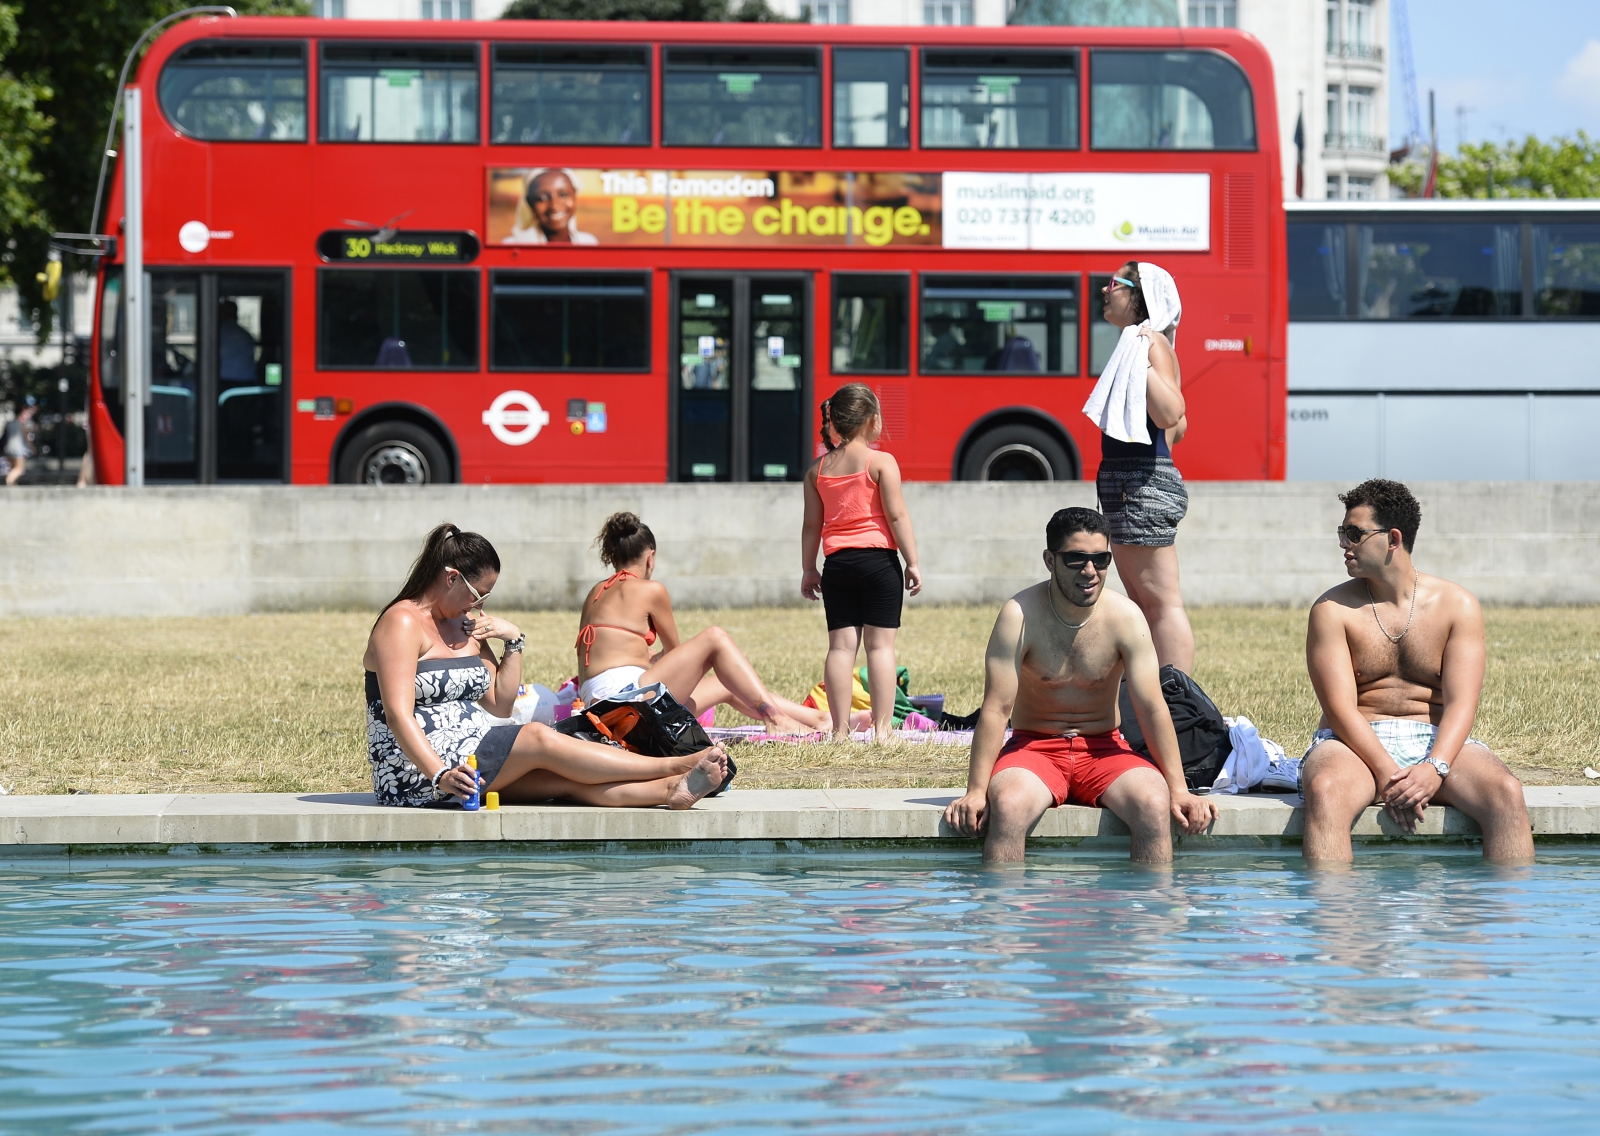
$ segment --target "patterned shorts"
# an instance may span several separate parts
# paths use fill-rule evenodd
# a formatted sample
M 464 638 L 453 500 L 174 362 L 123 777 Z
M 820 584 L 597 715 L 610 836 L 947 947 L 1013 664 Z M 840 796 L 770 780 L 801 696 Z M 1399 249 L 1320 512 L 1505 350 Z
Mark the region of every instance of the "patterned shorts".
M 1177 527 L 1188 511 L 1188 495 L 1181 476 L 1170 458 L 1103 459 L 1097 475 L 1097 492 L 1101 511 L 1107 518 L 1112 544 L 1152 547 L 1165 547 L 1174 544 Z
M 1402 770 L 1422 762 L 1430 754 L 1437 735 L 1437 727 L 1429 723 L 1403 719 L 1375 719 L 1370 724 L 1380 743 Z M 1302 759 L 1302 764 L 1322 742 L 1337 740 L 1333 730 L 1323 728 L 1316 731 Z M 1489 748 L 1478 738 L 1469 736 L 1463 744 Z

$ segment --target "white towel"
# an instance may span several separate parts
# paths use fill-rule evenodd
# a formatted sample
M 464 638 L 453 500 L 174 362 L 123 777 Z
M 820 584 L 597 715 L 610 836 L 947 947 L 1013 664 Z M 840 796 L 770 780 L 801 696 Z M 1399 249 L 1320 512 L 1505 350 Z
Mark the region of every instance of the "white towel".
M 1169 333 L 1174 343 L 1176 327 L 1181 317 L 1181 302 L 1172 274 L 1151 262 L 1138 262 L 1140 288 L 1150 318 L 1141 325 L 1124 327 L 1117 345 L 1082 411 L 1105 433 L 1121 441 L 1149 445 L 1152 440 L 1147 429 L 1146 396 L 1149 363 L 1150 333 Z
M 1213 792 L 1236 794 L 1260 786 L 1291 791 L 1298 785 L 1300 759 L 1288 758 L 1279 743 L 1260 737 L 1258 730 L 1246 716 L 1226 719 L 1230 727 L 1231 753 L 1212 785 Z

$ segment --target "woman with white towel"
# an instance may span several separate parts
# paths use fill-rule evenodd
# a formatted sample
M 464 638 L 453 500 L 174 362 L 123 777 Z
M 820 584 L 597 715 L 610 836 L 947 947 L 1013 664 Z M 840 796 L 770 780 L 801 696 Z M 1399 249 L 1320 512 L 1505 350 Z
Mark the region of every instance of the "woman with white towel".
M 1104 290 L 1104 318 L 1123 332 L 1084 410 L 1102 431 L 1102 459 L 1096 479 L 1100 509 L 1108 519 L 1113 556 L 1124 588 L 1146 616 L 1160 663 L 1191 673 L 1195 640 L 1181 598 L 1175 539 L 1177 526 L 1187 512 L 1188 496 L 1171 450 L 1188 429 L 1174 342 L 1182 306 L 1171 273 L 1150 262 L 1127 262 Z

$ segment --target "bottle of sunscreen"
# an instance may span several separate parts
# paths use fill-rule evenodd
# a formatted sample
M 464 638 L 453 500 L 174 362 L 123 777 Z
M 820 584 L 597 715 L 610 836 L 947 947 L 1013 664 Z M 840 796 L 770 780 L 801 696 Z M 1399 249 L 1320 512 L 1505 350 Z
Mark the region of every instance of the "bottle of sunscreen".
M 475 754 L 467 756 L 467 766 L 472 770 L 475 784 L 473 792 L 463 800 L 462 807 L 465 811 L 478 811 L 481 806 L 482 778 L 477 772 L 477 764 Z

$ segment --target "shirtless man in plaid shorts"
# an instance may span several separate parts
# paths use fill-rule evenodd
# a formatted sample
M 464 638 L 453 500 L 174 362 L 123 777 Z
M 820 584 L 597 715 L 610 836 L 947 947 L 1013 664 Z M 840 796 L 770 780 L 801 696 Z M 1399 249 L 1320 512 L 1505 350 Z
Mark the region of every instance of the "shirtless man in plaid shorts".
M 1340 495 L 1346 511 L 1337 531 L 1349 580 L 1322 594 L 1310 611 L 1307 644 L 1308 669 L 1323 715 L 1301 767 L 1305 807 L 1304 860 L 1336 865 L 1352 861 L 1350 829 L 1363 810 L 1376 802 L 1405 830 L 1412 831 L 1429 803 L 1454 806 L 1481 824 L 1485 861 L 1531 863 L 1535 851 L 1521 783 L 1484 744 L 1471 735 L 1485 672 L 1486 646 L 1482 610 L 1470 591 L 1440 577 L 1421 576 L 1410 557 L 1422 515 L 1419 504 L 1403 483 L 1373 478 Z
M 946 823 L 963 835 L 985 834 L 985 862 L 1022 862 L 1028 832 L 1048 808 L 1068 803 L 1108 808 L 1131 829 L 1131 857 L 1135 862 L 1168 863 L 1172 858 L 1170 821 L 1176 819 L 1190 834 L 1204 831 L 1216 816 L 1214 804 L 1187 791 L 1174 727 L 1160 690 L 1157 658 L 1146 621 L 1135 603 L 1104 588 L 1112 557 L 1106 519 L 1093 509 L 1073 508 L 1058 511 L 1047 525 L 1044 558 L 1050 579 L 1016 594 L 1001 610 L 987 647 L 985 692 L 971 753 L 967 793 L 946 809 Z M 1154 762 L 1129 748 L 1118 729 L 1118 692 L 1124 672 L 1141 727 L 1156 757 Z M 1013 727 L 1012 739 L 1004 741 L 1008 720 Z

